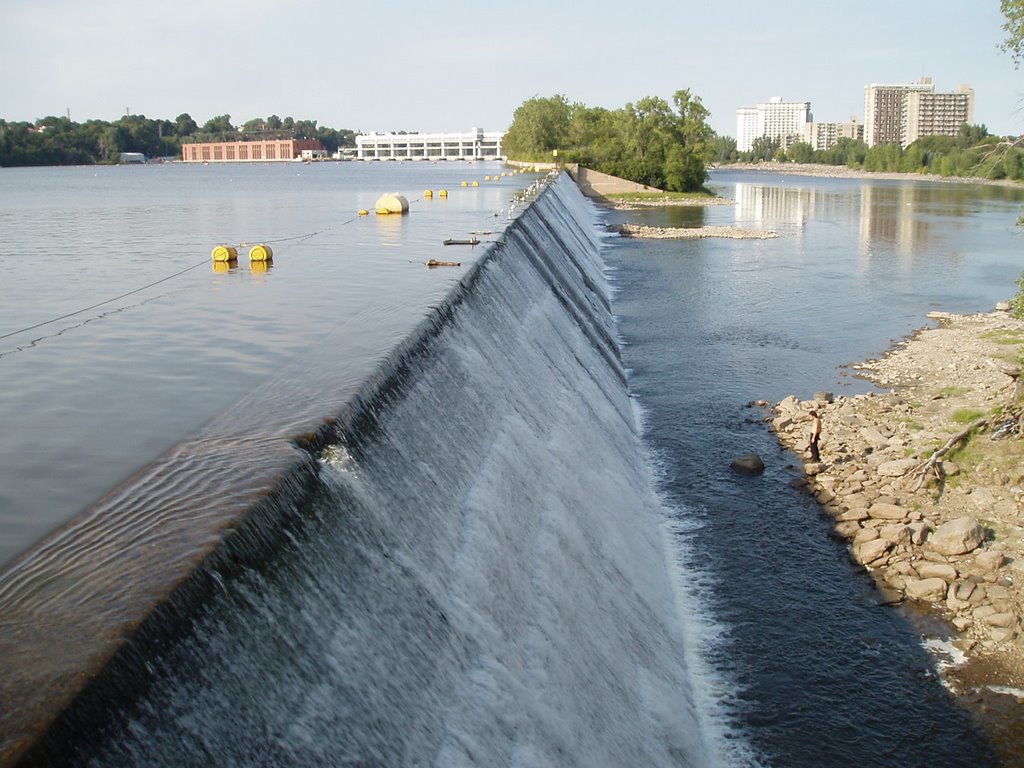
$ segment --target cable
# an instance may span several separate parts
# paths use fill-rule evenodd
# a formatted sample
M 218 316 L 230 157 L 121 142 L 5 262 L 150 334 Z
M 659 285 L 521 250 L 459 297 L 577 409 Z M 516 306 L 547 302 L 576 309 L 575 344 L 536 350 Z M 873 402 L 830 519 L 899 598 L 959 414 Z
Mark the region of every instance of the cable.
M 82 313 L 122 299 L 182 275 L 209 262 L 205 260 L 178 272 L 117 296 L 78 310 L 17 330 L 0 335 L 0 340 L 44 326 Z

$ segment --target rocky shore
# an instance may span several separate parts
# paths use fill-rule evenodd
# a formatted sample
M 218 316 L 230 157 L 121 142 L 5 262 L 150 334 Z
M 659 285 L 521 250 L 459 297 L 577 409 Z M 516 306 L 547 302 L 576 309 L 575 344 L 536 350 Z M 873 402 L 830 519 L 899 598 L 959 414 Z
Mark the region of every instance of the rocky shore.
M 768 239 L 778 237 L 776 231 L 766 230 L 759 230 L 730 226 L 672 227 L 655 227 L 644 225 L 626 223 L 613 228 L 624 237 L 651 239 L 690 239 L 713 238 L 750 239 Z
M 930 314 L 939 327 L 924 329 L 901 342 L 880 359 L 855 366 L 857 372 L 886 390 L 847 398 L 820 392 L 805 402 L 791 396 L 774 405 L 771 423 L 780 443 L 803 460 L 804 484 L 833 522 L 834 535 L 846 544 L 851 558 L 866 569 L 876 583 L 879 603 L 899 603 L 938 619 L 947 626 L 960 662 L 945 671 L 944 680 L 985 726 L 993 695 L 1001 696 L 1002 719 L 996 730 L 1006 730 L 1006 699 L 1010 699 L 1014 727 L 1024 724 L 1024 466 L 1024 438 L 1019 434 L 997 436 L 1018 396 L 1016 377 L 1024 342 L 1024 322 L 1002 311 L 973 315 Z M 821 417 L 820 461 L 812 461 L 807 449 L 813 410 Z M 977 430 L 960 439 L 974 425 Z

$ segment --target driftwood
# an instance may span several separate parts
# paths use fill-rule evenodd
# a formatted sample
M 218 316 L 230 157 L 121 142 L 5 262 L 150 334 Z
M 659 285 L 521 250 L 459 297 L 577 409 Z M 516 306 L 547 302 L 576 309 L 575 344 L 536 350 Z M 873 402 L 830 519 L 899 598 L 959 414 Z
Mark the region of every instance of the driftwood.
M 942 447 L 937 450 L 923 463 L 910 472 L 918 476 L 918 482 L 914 489 L 915 492 L 921 488 L 929 471 L 933 472 L 937 480 L 942 480 L 941 458 L 960 442 L 965 439 L 975 430 L 988 425 L 989 419 L 985 417 L 974 422 L 959 433 L 950 438 Z

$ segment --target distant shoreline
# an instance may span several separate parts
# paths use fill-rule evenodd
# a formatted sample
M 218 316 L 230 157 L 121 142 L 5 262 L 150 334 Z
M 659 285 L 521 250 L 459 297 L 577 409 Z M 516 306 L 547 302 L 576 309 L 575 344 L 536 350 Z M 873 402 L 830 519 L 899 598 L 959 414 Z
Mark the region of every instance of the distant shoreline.
M 836 166 L 824 164 L 805 164 L 778 162 L 762 162 L 760 163 L 741 163 L 714 165 L 709 167 L 710 171 L 720 170 L 725 171 L 754 171 L 780 174 L 835 178 L 847 178 L 893 180 L 930 181 L 963 184 L 980 184 L 1018 188 L 1024 188 L 1024 183 L 1011 180 L 993 180 L 976 177 L 946 177 L 928 174 L 891 172 L 877 172 L 854 169 L 844 166 Z

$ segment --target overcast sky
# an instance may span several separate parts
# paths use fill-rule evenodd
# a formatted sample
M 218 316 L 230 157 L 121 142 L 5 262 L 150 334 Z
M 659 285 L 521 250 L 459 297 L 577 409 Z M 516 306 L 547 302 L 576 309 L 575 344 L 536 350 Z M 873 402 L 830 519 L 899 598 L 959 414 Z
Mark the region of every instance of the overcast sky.
M 800 0 L 647 0 L 640 2 L 530 0 L 502 3 L 395 0 L 351 3 L 332 0 L 183 0 L 172 2 L 90 0 L 5 0 L 0 30 L 0 119 L 24 121 L 69 113 L 73 121 L 114 120 L 128 112 L 167 120 L 187 112 L 199 123 L 226 113 L 235 125 L 273 114 L 356 131 L 506 129 L 517 106 L 530 97 L 563 94 L 571 101 L 614 109 L 648 95 L 670 99 L 675 90 L 689 88 L 711 112 L 711 124 L 719 133 L 736 136 L 735 110 L 777 97 L 810 103 L 816 121 L 840 121 L 863 116 L 864 86 L 869 83 L 908 83 L 929 75 L 940 92 L 968 84 L 977 91 L 975 120 L 997 134 L 1024 134 L 1024 75 L 998 47 L 1004 36 L 998 0 L 870 0 L 825 6 Z

